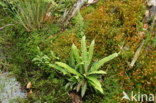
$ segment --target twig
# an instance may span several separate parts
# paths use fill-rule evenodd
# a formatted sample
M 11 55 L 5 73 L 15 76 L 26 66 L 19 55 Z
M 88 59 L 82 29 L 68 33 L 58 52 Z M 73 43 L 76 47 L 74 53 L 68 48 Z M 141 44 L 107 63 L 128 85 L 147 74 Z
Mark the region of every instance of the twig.
M 0 27 L 0 31 L 1 30 L 9 26 L 15 25 L 13 24 L 8 24 L 2 27 Z
M 145 40 L 143 40 L 140 46 L 135 53 L 135 54 L 130 64 L 129 63 L 130 68 L 132 68 L 136 62 L 138 58 L 140 55 L 140 53 L 142 49 L 144 44 L 145 44 Z

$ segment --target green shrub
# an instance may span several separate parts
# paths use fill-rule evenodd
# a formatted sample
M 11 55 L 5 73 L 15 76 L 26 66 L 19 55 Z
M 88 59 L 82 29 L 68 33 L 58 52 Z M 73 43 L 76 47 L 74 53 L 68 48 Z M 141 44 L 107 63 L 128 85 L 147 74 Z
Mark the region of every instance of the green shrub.
M 74 44 L 73 44 L 70 55 L 70 60 L 69 64 L 67 64 L 60 62 L 56 62 L 54 66 L 54 64 L 50 64 L 50 66 L 61 72 L 68 77 L 68 82 L 65 86 L 70 88 L 70 90 L 76 90 L 78 93 L 81 89 L 81 94 L 82 98 L 84 96 L 88 86 L 90 86 L 102 93 L 103 93 L 103 90 L 100 83 L 99 79 L 101 74 L 106 74 L 106 72 L 102 70 L 99 70 L 101 66 L 105 63 L 118 56 L 118 53 L 115 53 L 111 55 L 100 60 L 93 64 L 92 61 L 93 54 L 94 48 L 94 39 L 92 42 L 90 46 L 89 47 L 89 51 L 87 51 L 86 41 L 85 36 L 84 36 L 81 41 L 81 50 L 80 52 Z

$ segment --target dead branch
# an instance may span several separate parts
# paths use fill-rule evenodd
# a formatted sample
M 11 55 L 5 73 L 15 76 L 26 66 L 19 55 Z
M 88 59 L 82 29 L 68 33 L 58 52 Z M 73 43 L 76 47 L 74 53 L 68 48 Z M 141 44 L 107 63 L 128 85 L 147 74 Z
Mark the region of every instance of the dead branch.
M 66 25 L 68 24 L 70 19 L 76 15 L 76 14 L 84 4 L 85 4 L 86 0 L 78 0 L 69 11 L 67 11 L 62 20 L 62 22 L 65 26 Z
M 77 13 L 85 4 L 90 5 L 95 3 L 99 1 L 100 0 L 77 0 L 77 1 L 69 11 L 65 11 L 63 18 L 61 21 L 63 25 L 64 26 L 68 25 L 69 21 L 73 18 L 71 17 L 74 17 Z M 87 3 L 87 1 L 88 1 L 88 2 Z
M 138 58 L 139 57 L 142 50 L 144 43 L 145 45 L 145 40 L 143 40 L 141 44 L 135 53 L 135 54 L 130 64 L 129 63 L 130 68 L 132 68 L 136 62 Z
M 10 26 L 15 25 L 13 24 L 8 24 L 2 27 L 0 27 L 0 30 L 2 30 L 7 27 Z
M 97 3 L 99 0 L 88 0 L 88 2 L 87 6 Z

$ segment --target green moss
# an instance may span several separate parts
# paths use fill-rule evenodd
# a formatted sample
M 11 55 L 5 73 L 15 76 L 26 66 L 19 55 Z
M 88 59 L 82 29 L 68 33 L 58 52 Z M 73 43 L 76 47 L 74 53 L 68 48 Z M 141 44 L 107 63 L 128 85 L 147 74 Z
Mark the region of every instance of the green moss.
M 1 31 L 2 35 L 2 39 L 4 36 L 5 40 L 0 43 L 3 43 L 5 54 L 8 57 L 7 60 L 9 62 L 10 66 L 11 67 L 7 68 L 10 72 L 14 73 L 17 78 L 22 84 L 23 88 L 25 88 L 25 87 L 29 81 L 31 81 L 33 85 L 33 94 L 29 95 L 28 96 L 27 100 L 26 100 L 22 102 L 30 103 L 38 101 L 41 102 L 49 101 L 53 101 L 53 103 L 57 103 L 70 100 L 68 97 L 67 92 L 65 92 L 63 85 L 64 82 L 60 79 L 62 77 L 57 76 L 51 68 L 47 68 L 47 69 L 39 67 L 32 62 L 32 60 L 39 52 L 37 48 L 38 45 L 44 53 L 48 53 L 48 47 L 52 46 L 51 45 L 49 38 L 48 40 L 49 35 L 47 35 L 49 31 L 46 32 L 45 29 L 40 31 L 35 31 L 30 33 L 25 31 L 23 28 L 17 25 L 13 27 L 7 28 L 3 31 Z M 63 98 L 65 97 L 66 99 Z
M 53 50 L 56 54 L 61 60 L 66 61 L 68 59 L 70 50 L 71 48 L 71 46 L 73 43 L 77 45 L 81 45 L 79 43 L 79 38 L 74 33 L 70 32 L 66 31 L 68 32 L 66 32 L 62 34 L 54 41 L 52 43 L 50 46 L 51 50 Z

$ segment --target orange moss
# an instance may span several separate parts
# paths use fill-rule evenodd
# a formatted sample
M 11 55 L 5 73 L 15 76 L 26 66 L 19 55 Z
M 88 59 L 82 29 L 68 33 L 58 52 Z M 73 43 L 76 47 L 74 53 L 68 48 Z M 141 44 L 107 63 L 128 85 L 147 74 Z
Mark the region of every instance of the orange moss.
M 124 40 L 126 43 L 124 44 L 129 45 L 131 51 L 135 51 L 135 50 L 139 44 L 142 39 L 142 37 L 140 38 L 139 34 L 138 36 L 139 26 L 141 29 L 141 22 L 143 18 L 144 2 L 143 4 L 142 0 L 131 0 L 127 1 L 117 0 L 111 1 L 113 0 L 108 0 L 104 2 L 100 2 L 96 8 L 90 13 L 87 12 L 82 10 L 82 13 L 86 22 L 87 26 L 85 35 L 86 34 L 88 38 L 93 39 L 95 38 L 96 42 L 96 49 L 97 56 L 110 54 L 112 52 L 119 50 L 119 48 L 118 44 L 121 44 Z
M 52 43 L 50 49 L 51 47 L 51 51 L 52 50 L 59 56 L 61 60 L 67 60 L 69 56 L 70 50 L 73 43 L 77 45 L 79 45 L 79 37 L 78 39 L 76 35 L 72 33 L 66 33 L 68 32 L 64 33 L 64 34 L 59 36 L 59 38 L 58 38 L 53 42 Z
M 128 56 L 122 56 L 121 58 L 117 58 L 116 62 L 112 62 L 116 65 L 116 69 L 119 69 L 118 72 L 119 77 L 121 77 L 121 80 L 125 81 L 127 83 L 125 87 L 126 88 L 131 88 L 127 85 L 134 85 L 138 83 L 142 83 L 141 87 L 144 88 L 149 88 L 153 86 L 153 82 L 155 84 L 153 75 L 155 66 L 156 68 L 156 63 L 154 63 L 156 60 L 152 59 L 150 59 L 154 57 L 146 54 L 151 54 L 150 52 L 144 53 L 146 52 L 142 52 L 141 56 L 145 56 L 144 58 L 140 58 L 137 62 L 134 68 L 127 70 L 128 66 L 127 62 L 131 62 L 133 56 L 141 42 L 145 37 L 145 32 L 140 31 L 143 27 L 142 21 L 144 17 L 144 1 L 142 0 L 125 0 L 127 1 L 119 0 L 107 0 L 107 1 L 99 3 L 92 12 L 87 12 L 82 10 L 82 13 L 86 22 L 87 26 L 85 31 L 86 31 L 87 38 L 91 40 L 95 38 L 96 42 L 96 48 L 95 50 L 97 59 L 98 58 L 110 54 L 113 52 L 117 52 L 120 50 L 118 45 L 122 44 L 124 41 L 124 43 L 128 48 L 128 52 L 130 52 L 124 55 L 130 55 Z M 125 74 L 128 70 L 129 75 L 132 82 L 127 82 L 129 81 L 127 75 Z M 151 77 L 152 79 L 149 78 Z

